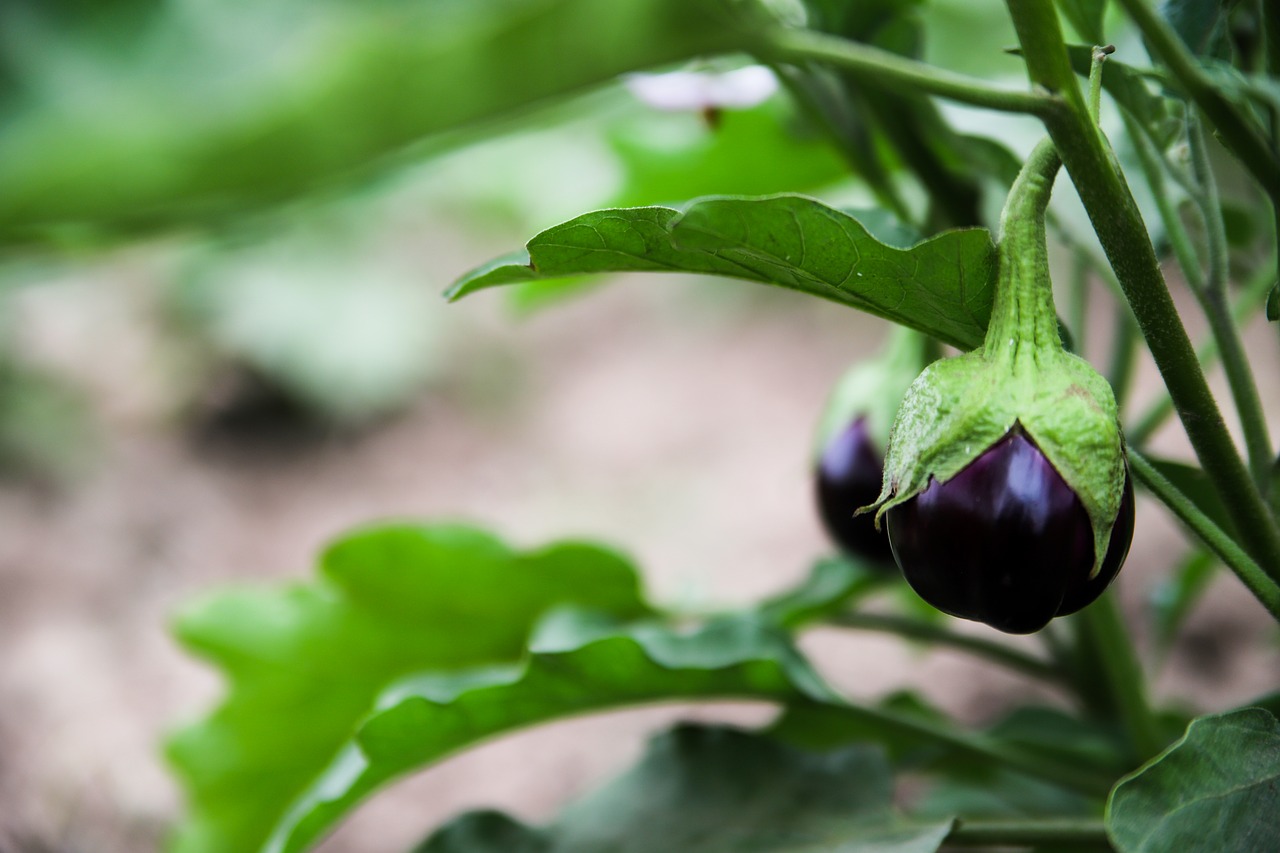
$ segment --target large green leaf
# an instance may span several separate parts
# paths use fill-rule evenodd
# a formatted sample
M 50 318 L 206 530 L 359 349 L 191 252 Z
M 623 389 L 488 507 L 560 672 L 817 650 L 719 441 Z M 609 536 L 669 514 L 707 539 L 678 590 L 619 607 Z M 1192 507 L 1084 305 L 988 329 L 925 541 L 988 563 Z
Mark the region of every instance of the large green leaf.
M 1119 853 L 1210 853 L 1275 850 L 1277 842 L 1277 817 L 1280 813 L 1280 724 L 1271 713 L 1257 707 L 1192 720 L 1183 738 L 1114 788 L 1108 807 L 1106 827 Z
M 683 213 L 663 206 L 594 211 L 538 234 L 527 245 L 527 254 L 494 262 L 464 276 L 446 293 L 452 300 L 488 287 L 577 274 L 628 271 L 688 272 L 734 277 L 792 289 L 854 307 L 916 329 L 967 350 L 981 343 L 990 314 L 995 270 L 995 250 L 988 233 L 980 228 L 949 231 L 904 250 L 880 243 L 853 217 L 804 196 L 784 195 L 763 198 L 713 198 L 692 202 Z
M 935 853 L 952 827 L 950 818 L 927 822 L 906 822 L 892 808 L 893 780 L 888 766 L 876 748 L 857 746 L 826 754 L 801 751 L 759 735 L 726 728 L 685 725 L 655 738 L 643 760 L 625 775 L 570 808 L 550 827 L 534 830 L 496 812 L 469 813 L 441 829 L 419 847 L 417 853 L 594 853 L 606 850 L 616 853 L 725 853 L 744 850 L 777 853 Z
M 279 0 L 261 4 L 192 3 L 160 4 L 158 13 L 112 30 L 100 43 L 87 44 L 55 24 L 40 26 L 19 13 L 1 18 L 0 67 L 9 61 L 11 78 L 27 82 L 21 92 L 0 104 L 0 147 L 0 245 L 29 243 L 58 236 L 130 231 L 218 220 L 346 179 L 429 135 L 458 130 L 613 78 L 620 73 L 745 46 L 753 17 L 731 13 L 717 0 L 465 0 L 301 3 Z
M 749 617 L 718 619 L 690 632 L 650 622 L 623 626 L 564 610 L 543 624 L 530 646 L 530 657 L 521 665 L 448 674 L 430 673 L 407 678 L 389 688 L 377 702 L 378 710 L 363 722 L 354 740 L 291 808 L 278 826 L 267 849 L 287 853 L 304 850 L 369 793 L 396 776 L 438 760 L 470 744 L 516 728 L 582 712 L 663 700 L 699 698 L 747 698 L 778 701 L 836 702 L 835 697 L 792 648 L 784 634 L 768 624 Z
M 329 763 L 372 707 L 379 691 L 397 677 L 424 669 L 445 670 L 514 662 L 520 658 L 535 620 L 550 608 L 571 603 L 626 619 L 646 614 L 633 568 L 619 555 L 590 545 L 565 543 L 521 554 L 481 531 L 456 526 L 392 526 L 349 536 L 324 552 L 317 582 L 274 589 L 226 592 L 187 610 L 176 627 L 183 644 L 225 671 L 230 683 L 225 701 L 205 720 L 174 735 L 168 751 L 188 790 L 191 816 L 179 830 L 174 848 L 184 853 L 257 850 L 286 807 Z

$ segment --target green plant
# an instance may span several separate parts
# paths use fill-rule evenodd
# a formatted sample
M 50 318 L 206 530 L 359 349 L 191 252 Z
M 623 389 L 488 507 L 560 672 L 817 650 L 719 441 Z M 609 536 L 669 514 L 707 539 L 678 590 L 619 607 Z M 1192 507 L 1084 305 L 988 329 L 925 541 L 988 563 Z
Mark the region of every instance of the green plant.
M 963 374 L 966 385 L 918 386 L 900 423 L 966 407 L 976 384 L 998 387 L 961 429 L 922 427 L 890 447 L 887 521 L 992 449 L 1022 440 L 1074 498 L 1067 540 L 1085 540 L 1047 606 L 1005 596 L 992 623 L 1023 632 L 1091 602 L 1033 653 L 895 604 L 889 613 L 866 604 L 903 585 L 855 555 L 820 561 L 804 586 L 736 613 L 690 616 L 644 599 L 636 566 L 607 547 L 571 542 L 520 552 L 477 528 L 432 524 L 379 527 L 349 534 L 326 551 L 312 582 L 216 595 L 180 616 L 180 641 L 226 673 L 229 693 L 208 718 L 173 735 L 167 751 L 188 792 L 189 815 L 173 838 L 181 853 L 308 850 L 366 797 L 395 779 L 503 732 L 565 716 L 653 701 L 740 698 L 774 702 L 780 715 L 761 732 L 683 726 L 659 738 L 637 767 L 540 828 L 491 812 L 466 815 L 423 840 L 420 851 L 1019 849 L 1149 851 L 1264 851 L 1280 845 L 1280 693 L 1197 717 L 1151 704 L 1150 673 L 1111 594 L 1103 594 L 1134 481 L 1182 522 L 1197 544 L 1166 584 L 1157 637 L 1167 643 L 1218 561 L 1233 571 L 1269 614 L 1280 621 L 1280 468 L 1240 326 L 1265 310 L 1274 321 L 1280 191 L 1280 11 L 1274 2 L 1030 0 L 985 4 L 882 0 L 525 0 L 424 4 L 384 0 L 376 13 L 332 0 L 293 58 L 314 73 L 277 76 L 226 111 L 201 113 L 182 82 L 153 82 L 129 121 L 37 95 L 70 71 L 64 53 L 17 52 L 0 74 L 19 95 L 0 100 L 0 245 L 11 255 L 260 216 L 302 193 L 368 176 L 412 141 L 428 154 L 480 137 L 525 104 L 566 95 L 626 73 L 706 56 L 749 57 L 773 70 L 810 134 L 781 133 L 771 108 L 702 107 L 725 134 L 682 160 L 632 142 L 615 144 L 625 172 L 619 203 L 538 232 L 524 250 L 463 275 L 447 293 L 452 301 L 484 289 L 622 271 L 699 273 L 781 287 L 867 312 L 962 352 L 998 354 L 1005 339 L 1031 342 L 1027 357 L 993 380 L 975 354 L 939 361 L 931 373 Z M 1067 707 L 1023 707 L 988 729 L 973 732 L 911 697 L 859 704 L 833 690 L 795 644 L 798 632 L 819 624 L 878 631 L 961 650 L 1064 691 Z M 1097 277 L 1118 295 L 1106 382 L 1060 344 L 1084 351 L 1089 281 Z M 875 209 L 852 211 L 778 189 L 819 191 L 842 160 Z M 1046 227 L 1075 265 L 1065 319 L 1056 323 L 1043 247 Z M 1168 392 L 1139 415 L 1126 411 L 1136 356 L 1145 343 Z M 1196 350 L 1160 263 L 1175 261 L 1211 332 Z M 1150 436 L 1176 411 L 1198 465 L 1153 456 Z M 1046 136 L 1024 173 L 1041 184 L 1030 204 L 1014 185 L 1022 164 L 1003 142 L 1029 127 Z M 156 45 L 183 44 L 193 20 L 144 3 L 118 14 L 149 14 Z M 1089 222 L 1044 208 L 1059 160 Z M 1205 375 L 1219 358 L 1244 441 L 1238 450 Z M 0 20 L 52 40 L 52 16 L 17 3 Z M 1079 389 L 1077 410 L 1024 408 L 1036 390 Z M 892 801 L 895 775 L 927 779 L 926 792 L 901 812 Z M 981 110 L 986 133 L 969 133 L 943 102 Z M 123 32 L 111 16 L 76 37 L 106 45 Z M 897 380 L 878 384 L 880 409 L 898 409 Z M 1003 559 L 1026 562 L 1050 546 L 1035 541 Z M 1009 195 L 1000 245 L 987 228 Z M 1017 39 L 1015 56 L 997 50 L 1005 33 Z M 1028 81 L 1010 86 L 995 79 L 1016 70 Z

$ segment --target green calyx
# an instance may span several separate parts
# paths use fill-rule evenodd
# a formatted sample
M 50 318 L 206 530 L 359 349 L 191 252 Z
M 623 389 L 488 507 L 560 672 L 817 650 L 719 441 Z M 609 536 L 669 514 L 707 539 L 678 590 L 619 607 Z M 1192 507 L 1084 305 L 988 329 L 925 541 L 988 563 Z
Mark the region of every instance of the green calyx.
M 879 354 L 851 366 L 835 385 L 819 422 L 814 450 L 815 456 L 820 456 L 831 440 L 857 418 L 866 418 L 870 437 L 879 448 L 885 448 L 901 402 L 906 392 L 921 371 L 936 357 L 937 345 L 926 336 L 914 330 L 899 325 Z
M 1089 516 L 1094 536 L 1094 573 L 1099 570 L 1125 490 L 1125 452 L 1114 396 L 1107 381 L 1084 360 L 1062 349 L 1048 269 L 1044 215 L 1059 160 L 1048 139 L 1036 147 L 1011 190 L 1001 220 L 997 293 L 984 345 L 968 354 L 930 364 L 911 386 L 902 401 L 889 442 L 882 493 L 874 506 L 878 516 L 924 491 L 932 481 L 947 482 L 1014 428 L 1021 428 L 1076 493 Z

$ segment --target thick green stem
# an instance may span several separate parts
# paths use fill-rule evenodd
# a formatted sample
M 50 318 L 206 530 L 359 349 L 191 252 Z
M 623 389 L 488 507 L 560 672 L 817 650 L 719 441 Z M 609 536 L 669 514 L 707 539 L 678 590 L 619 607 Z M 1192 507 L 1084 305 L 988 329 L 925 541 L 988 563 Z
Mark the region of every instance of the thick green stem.
M 982 80 L 947 71 L 868 45 L 810 30 L 779 28 L 763 37 L 759 49 L 769 59 L 788 62 L 826 62 L 853 74 L 866 76 L 879 86 L 917 94 L 921 93 L 940 96 L 971 105 L 1006 112 L 1040 114 L 1052 108 L 1053 100 L 1043 95 L 994 88 Z
M 968 847 L 1048 847 L 1110 851 L 1114 850 L 1109 840 L 1104 823 L 1099 820 L 1083 818 L 1053 818 L 1042 820 L 972 820 L 961 818 L 944 842 L 947 846 Z
M 1135 652 L 1133 642 L 1125 627 L 1113 591 L 1107 593 L 1081 613 L 1081 619 L 1099 650 L 1098 661 L 1101 671 L 1093 674 L 1105 679 L 1116 710 L 1139 763 L 1147 760 L 1160 752 L 1166 744 L 1160 739 L 1158 723 L 1145 695 L 1146 680 Z
M 962 651 L 1037 679 L 1060 685 L 1064 683 L 1064 674 L 1052 663 L 1014 649 L 1007 645 L 982 638 L 958 633 L 936 624 L 895 615 L 859 613 L 840 613 L 828 619 L 828 623 L 841 627 L 887 633 L 913 640 L 917 640 Z
M 1146 0 L 1117 0 L 1142 33 L 1151 53 L 1167 67 L 1181 88 L 1213 123 L 1224 144 L 1234 152 L 1244 167 L 1251 172 L 1275 205 L 1280 203 L 1280 160 L 1254 124 L 1225 97 L 1203 71 L 1198 61 L 1171 27 Z
M 1280 584 L 1275 580 L 1223 530 L 1159 472 L 1143 455 L 1130 449 L 1130 466 L 1135 476 L 1163 503 L 1211 550 L 1229 567 L 1272 615 L 1280 622 Z
M 1000 223 L 998 283 L 983 347 L 988 358 L 1017 357 L 1024 349 L 1049 348 L 1059 350 L 1062 346 L 1049 276 L 1047 248 L 1045 237 L 1045 214 L 1055 176 L 1061 164 L 1052 141 L 1045 138 L 1033 150 L 1010 190 Z
M 1155 253 L 1135 203 L 1100 136 L 1090 121 L 1066 53 L 1054 7 L 1040 0 L 1007 0 L 1033 83 L 1058 94 L 1057 106 L 1042 116 L 1129 301 L 1199 459 L 1229 510 L 1237 516 L 1248 551 L 1280 579 L 1280 529 L 1234 446 L 1162 276 Z

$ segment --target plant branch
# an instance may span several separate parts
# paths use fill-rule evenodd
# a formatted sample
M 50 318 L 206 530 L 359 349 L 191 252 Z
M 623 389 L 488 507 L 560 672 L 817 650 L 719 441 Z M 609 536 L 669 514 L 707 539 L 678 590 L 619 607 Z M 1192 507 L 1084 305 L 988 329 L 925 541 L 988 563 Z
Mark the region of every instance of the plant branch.
M 1101 137 L 1090 121 L 1071 66 L 1053 5 L 1037 0 L 1007 0 L 1033 83 L 1058 94 L 1060 107 L 1045 111 L 1041 116 L 1077 189 L 1101 243 L 1134 312 L 1195 451 L 1229 510 L 1236 515 L 1249 553 L 1280 576 L 1280 529 L 1236 450 L 1162 276 L 1153 247 L 1135 203 Z
M 914 640 L 918 640 L 963 651 L 1037 679 L 1061 685 L 1064 683 L 1064 675 L 1052 663 L 1022 652 L 1004 644 L 978 637 L 961 634 L 938 625 L 897 615 L 875 614 L 849 612 L 834 615 L 827 620 L 831 624 L 845 628 L 883 632 Z
M 1083 818 L 1055 818 L 1043 820 L 995 820 L 983 819 L 973 820 L 960 818 L 945 840 L 945 845 L 966 847 L 977 846 L 1018 847 L 1063 846 L 1110 851 L 1114 850 L 1107 835 L 1104 823 L 1100 820 Z
M 1266 573 L 1235 541 L 1155 468 L 1140 452 L 1130 449 L 1130 466 L 1135 476 L 1163 503 L 1211 550 L 1233 571 L 1276 620 L 1280 622 L 1280 584 Z
M 924 93 L 999 111 L 1040 115 L 1054 108 L 1056 100 L 1046 95 L 992 87 L 983 80 L 947 71 L 868 45 L 815 31 L 780 27 L 763 36 L 759 48 L 769 60 L 795 63 L 808 62 L 828 63 L 852 74 L 872 78 L 878 86 L 916 94 Z
M 1221 93 L 1200 67 L 1199 62 L 1172 28 L 1146 0 L 1117 0 L 1142 33 L 1150 51 L 1167 67 L 1182 89 L 1214 124 L 1223 141 L 1235 154 L 1242 164 L 1256 179 L 1275 205 L 1280 204 L 1280 161 L 1256 126 L 1236 109 Z

